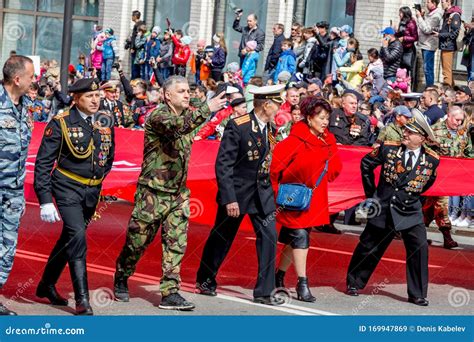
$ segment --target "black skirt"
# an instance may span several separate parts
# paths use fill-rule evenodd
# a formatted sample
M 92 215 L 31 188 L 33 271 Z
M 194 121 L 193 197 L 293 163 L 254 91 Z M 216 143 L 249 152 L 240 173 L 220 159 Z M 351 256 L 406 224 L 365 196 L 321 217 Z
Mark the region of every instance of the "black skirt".
M 297 229 L 282 227 L 279 236 L 278 241 L 286 245 L 290 245 L 294 249 L 308 249 L 310 244 L 310 236 L 311 228 L 305 228 Z

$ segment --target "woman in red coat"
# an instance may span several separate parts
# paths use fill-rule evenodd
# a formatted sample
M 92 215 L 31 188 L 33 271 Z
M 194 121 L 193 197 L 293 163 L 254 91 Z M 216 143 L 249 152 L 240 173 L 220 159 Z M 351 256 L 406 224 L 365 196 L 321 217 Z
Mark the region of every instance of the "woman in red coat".
M 286 271 L 293 261 L 298 278 L 298 283 L 296 288 L 298 300 L 313 302 L 317 299 L 310 292 L 306 275 L 306 263 L 309 247 L 311 227 L 324 225 L 329 223 L 328 201 L 328 182 L 333 181 L 340 173 L 342 166 L 338 153 L 335 136 L 327 130 L 331 108 L 330 104 L 322 98 L 311 96 L 305 98 L 300 104 L 303 120 L 295 124 L 292 128 L 288 138 L 277 144 L 274 150 L 270 170 L 271 182 L 277 196 L 278 184 L 295 183 L 305 184 L 309 189 L 314 187 L 324 168 L 326 160 L 328 160 L 328 172 L 314 191 L 309 209 L 305 211 L 291 211 L 281 208 L 277 208 L 277 222 L 282 225 L 278 241 L 285 244 L 276 273 L 276 288 L 285 287 L 283 281 Z

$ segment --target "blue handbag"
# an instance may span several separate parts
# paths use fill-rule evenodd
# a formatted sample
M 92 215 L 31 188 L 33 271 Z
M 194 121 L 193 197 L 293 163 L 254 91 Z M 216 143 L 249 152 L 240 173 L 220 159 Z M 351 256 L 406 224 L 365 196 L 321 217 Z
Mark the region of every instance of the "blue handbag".
M 303 184 L 296 183 L 280 184 L 278 189 L 278 193 L 276 201 L 277 205 L 287 210 L 298 211 L 304 211 L 308 209 L 310 205 L 313 192 L 319 185 L 321 181 L 326 173 L 328 169 L 328 161 L 326 161 L 325 166 L 314 187 L 310 188 Z

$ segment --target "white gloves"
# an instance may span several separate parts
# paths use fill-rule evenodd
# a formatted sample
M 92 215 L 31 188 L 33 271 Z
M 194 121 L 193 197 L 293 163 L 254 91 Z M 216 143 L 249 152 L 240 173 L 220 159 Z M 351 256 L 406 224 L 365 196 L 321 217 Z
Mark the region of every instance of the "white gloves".
M 58 213 L 53 203 L 45 203 L 47 204 L 42 204 L 40 207 L 41 211 L 40 214 L 41 220 L 45 222 L 52 223 L 59 222 L 60 218 Z

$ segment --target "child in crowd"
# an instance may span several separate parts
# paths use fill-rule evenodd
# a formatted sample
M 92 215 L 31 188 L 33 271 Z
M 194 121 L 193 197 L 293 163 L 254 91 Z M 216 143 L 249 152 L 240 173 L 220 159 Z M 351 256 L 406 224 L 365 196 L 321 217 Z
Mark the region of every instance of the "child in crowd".
M 111 76 L 112 66 L 116 58 L 118 58 L 118 47 L 116 43 L 116 37 L 114 36 L 114 32 L 112 28 L 108 28 L 104 31 L 105 35 L 105 39 L 100 47 L 99 45 L 97 49 L 102 50 L 101 81 L 106 81 L 110 80 Z
M 250 80 L 255 74 L 259 58 L 259 53 L 255 51 L 257 45 L 257 41 L 248 41 L 245 48 L 247 52 L 244 61 L 242 65 L 242 69 L 243 79 L 244 85 L 247 85 Z
M 145 74 L 148 80 L 152 73 L 152 68 L 151 64 L 160 56 L 160 47 L 161 43 L 159 37 L 161 30 L 159 26 L 154 26 L 151 33 L 148 37 L 145 47 L 146 56 L 145 59 Z
M 292 48 L 294 43 L 289 39 L 285 39 L 282 43 L 282 52 L 279 58 L 275 69 L 273 83 L 276 84 L 278 83 L 278 76 L 282 71 L 286 71 L 293 75 L 296 70 L 296 56 Z

